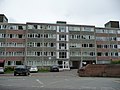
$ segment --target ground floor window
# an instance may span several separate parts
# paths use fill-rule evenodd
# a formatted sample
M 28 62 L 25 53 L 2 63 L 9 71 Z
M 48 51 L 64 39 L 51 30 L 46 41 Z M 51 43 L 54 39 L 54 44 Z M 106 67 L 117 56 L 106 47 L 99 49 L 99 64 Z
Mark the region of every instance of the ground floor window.
M 6 61 L 5 65 L 8 66 L 14 66 L 19 65 L 23 65 L 23 61 L 14 61 L 10 60 L 12 61 Z
M 24 64 L 20 61 L 16 61 L 16 65 L 21 65 Z
M 30 60 L 32 61 L 27 61 L 27 65 L 30 66 L 47 66 L 56 65 L 58 63 L 54 60 L 45 60 L 41 61 L 43 60 L 38 61 L 36 60 L 34 61 Z

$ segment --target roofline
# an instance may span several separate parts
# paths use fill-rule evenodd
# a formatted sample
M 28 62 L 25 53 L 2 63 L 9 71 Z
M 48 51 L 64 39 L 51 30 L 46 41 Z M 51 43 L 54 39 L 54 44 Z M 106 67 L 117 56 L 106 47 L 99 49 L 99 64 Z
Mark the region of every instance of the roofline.
M 26 22 L 26 24 L 42 24 L 46 25 L 47 24 L 52 25 L 56 25 L 69 26 L 79 26 L 92 27 L 96 27 L 93 25 L 83 25 L 71 24 L 65 24 L 53 23 L 42 23 L 30 22 Z

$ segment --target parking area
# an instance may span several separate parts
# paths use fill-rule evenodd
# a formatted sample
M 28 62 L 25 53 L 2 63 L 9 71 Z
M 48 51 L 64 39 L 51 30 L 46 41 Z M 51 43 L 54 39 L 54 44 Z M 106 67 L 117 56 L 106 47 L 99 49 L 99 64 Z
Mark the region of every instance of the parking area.
M 4 74 L 6 75 L 1 74 L 0 77 L 0 90 L 120 90 L 120 78 L 108 78 L 92 77 L 78 77 L 77 72 L 77 70 L 69 70 L 71 71 L 54 72 L 38 73 L 33 73 L 29 76 L 15 76 L 12 74 Z

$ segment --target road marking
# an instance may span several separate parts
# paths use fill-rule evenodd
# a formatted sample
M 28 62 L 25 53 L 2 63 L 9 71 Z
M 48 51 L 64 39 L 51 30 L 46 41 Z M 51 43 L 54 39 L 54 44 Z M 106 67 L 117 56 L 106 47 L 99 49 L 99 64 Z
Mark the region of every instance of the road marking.
M 39 86 L 30 86 L 32 87 L 39 88 Z
M 69 81 L 69 79 L 64 79 L 62 80 L 51 82 L 48 84 L 47 85 L 47 86 L 50 85 L 54 84 L 61 83 L 65 81 Z
M 8 85 L 0 84 L 0 86 L 14 86 L 12 85 Z
M 101 90 L 116 90 L 114 88 L 110 87 L 101 87 Z
M 45 84 L 42 82 L 38 79 L 35 80 L 40 84 Z
M 95 87 L 91 87 L 83 86 L 78 89 L 83 90 L 97 90 L 97 88 Z
M 69 79 L 64 79 L 65 81 L 69 81 Z
M 42 85 L 45 84 L 38 79 L 36 79 L 37 82 L 43 86 L 39 86 L 41 87 L 45 87 Z
M 9 79 L 6 80 L 10 81 L 19 80 L 26 80 L 23 78 L 24 79 L 20 78 L 13 78 Z
M 120 83 L 120 80 L 116 80 L 112 82 L 119 83 Z

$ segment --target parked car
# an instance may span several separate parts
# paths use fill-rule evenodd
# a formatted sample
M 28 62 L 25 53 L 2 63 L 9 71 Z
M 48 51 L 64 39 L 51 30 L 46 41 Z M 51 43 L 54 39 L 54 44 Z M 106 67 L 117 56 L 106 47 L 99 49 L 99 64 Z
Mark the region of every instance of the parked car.
M 30 75 L 30 72 L 27 66 L 23 65 L 18 65 L 20 66 L 15 67 L 14 72 L 14 76 L 19 75 L 23 75 L 27 76 Z
M 0 73 L 3 74 L 4 74 L 4 67 L 0 67 Z
M 50 67 L 50 71 L 53 72 L 59 72 L 59 66 L 58 65 L 54 65 Z
M 38 72 L 38 70 L 37 66 L 31 66 L 30 68 L 30 72 Z

